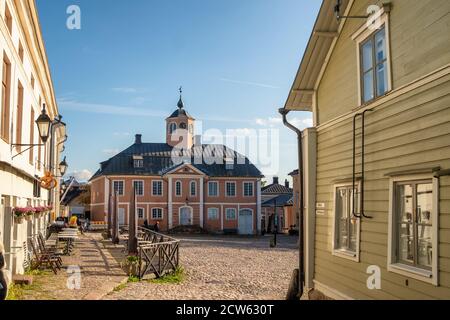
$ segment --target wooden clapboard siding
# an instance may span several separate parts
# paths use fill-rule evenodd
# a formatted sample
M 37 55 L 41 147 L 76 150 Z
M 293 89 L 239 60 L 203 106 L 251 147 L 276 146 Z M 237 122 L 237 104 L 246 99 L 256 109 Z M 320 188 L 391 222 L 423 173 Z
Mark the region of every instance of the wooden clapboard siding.
M 366 114 L 366 166 L 365 203 L 366 211 L 373 219 L 363 219 L 361 223 L 359 263 L 332 255 L 333 214 L 334 184 L 338 181 L 352 177 L 353 115 L 358 106 L 358 77 L 356 44 L 350 37 L 363 25 L 359 19 L 349 19 L 342 30 L 319 86 L 317 96 L 318 119 L 316 196 L 317 202 L 325 204 L 324 215 L 316 216 L 315 235 L 315 280 L 348 296 L 358 299 L 450 299 L 450 177 L 440 177 L 439 222 L 439 287 L 387 271 L 389 207 L 389 180 L 388 173 L 406 170 L 438 167 L 450 169 L 450 73 L 434 78 L 423 85 L 386 98 L 377 104 L 374 112 Z M 390 35 L 393 91 L 429 75 L 429 80 L 433 72 L 450 64 L 450 37 L 450 2 L 446 0 L 424 0 L 412 6 L 408 0 L 393 0 L 390 18 Z M 378 265 L 382 272 L 382 290 L 367 290 L 366 282 L 368 277 L 366 270 L 369 265 Z M 350 15 L 363 14 L 372 1 L 358 0 L 353 5 Z
M 412 5 L 410 0 L 392 0 L 392 10 L 390 14 L 390 36 L 393 84 L 394 89 L 405 85 L 445 65 L 450 63 L 450 40 L 448 36 L 450 32 L 450 2 L 446 0 L 424 0 Z M 351 110 L 358 106 L 358 77 L 356 44 L 350 37 L 365 23 L 358 19 L 348 19 L 341 33 L 319 87 L 317 102 L 319 106 L 325 105 L 330 107 L 320 109 L 317 115 L 318 122 L 323 123 Z M 356 15 L 365 14 L 368 6 L 375 3 L 374 1 L 364 0 L 356 0 L 349 14 Z

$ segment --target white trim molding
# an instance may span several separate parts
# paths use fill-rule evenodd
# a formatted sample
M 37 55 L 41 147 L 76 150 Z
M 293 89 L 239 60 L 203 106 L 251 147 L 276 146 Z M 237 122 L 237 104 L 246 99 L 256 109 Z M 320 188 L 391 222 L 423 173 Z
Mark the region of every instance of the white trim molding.
M 336 219 L 336 194 L 338 188 L 352 188 L 352 182 L 347 183 L 333 184 L 333 222 L 331 242 L 332 254 L 334 256 L 354 261 L 360 263 L 360 248 L 361 236 L 360 238 L 361 230 L 361 218 L 356 218 L 357 227 L 356 230 L 356 252 L 345 251 L 347 250 L 336 249 L 336 226 L 337 228 Z M 357 186 L 358 190 L 361 190 L 361 186 L 360 182 L 357 182 Z M 358 206 L 359 208 L 361 205 L 361 197 L 357 200 L 359 201 Z
M 388 240 L 387 271 L 395 273 L 434 285 L 435 286 L 439 286 L 439 178 L 433 177 L 433 174 L 418 174 L 414 175 L 406 175 L 390 178 L 389 187 L 389 209 L 388 232 Z M 422 181 L 429 181 L 433 184 L 432 223 L 432 266 L 431 270 L 422 269 L 418 267 L 397 262 L 396 247 L 394 240 L 396 232 L 395 229 L 396 225 L 395 220 L 395 187 L 396 183 L 405 182 L 419 182 Z
M 341 292 L 322 283 L 316 280 L 313 280 L 314 284 L 314 288 L 328 297 L 335 300 L 354 300 L 356 299 L 349 297 L 351 296 L 346 295 Z

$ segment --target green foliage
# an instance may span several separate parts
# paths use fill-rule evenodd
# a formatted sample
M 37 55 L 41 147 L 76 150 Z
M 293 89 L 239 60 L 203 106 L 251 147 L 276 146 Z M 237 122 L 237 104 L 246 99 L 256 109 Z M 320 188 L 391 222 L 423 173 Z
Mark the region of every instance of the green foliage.
M 127 259 L 127 263 L 130 264 L 135 264 L 139 263 L 139 257 L 135 256 L 128 256 Z
M 140 281 L 139 277 L 131 275 L 130 275 L 128 279 L 128 283 L 133 283 L 140 282 Z
M 149 280 L 150 283 L 159 284 L 178 284 L 184 281 L 185 277 L 185 272 L 183 268 L 182 267 L 178 267 L 175 271 L 160 278 L 156 279 Z

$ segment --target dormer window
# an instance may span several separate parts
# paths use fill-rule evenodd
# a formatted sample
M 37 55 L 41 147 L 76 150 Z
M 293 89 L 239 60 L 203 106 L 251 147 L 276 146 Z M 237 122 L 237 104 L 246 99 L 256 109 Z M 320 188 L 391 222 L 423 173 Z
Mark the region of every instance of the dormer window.
M 180 126 L 181 129 L 186 129 L 187 127 L 185 123 L 181 123 Z
M 135 168 L 143 168 L 144 166 L 144 160 L 142 156 L 133 156 L 134 169 Z

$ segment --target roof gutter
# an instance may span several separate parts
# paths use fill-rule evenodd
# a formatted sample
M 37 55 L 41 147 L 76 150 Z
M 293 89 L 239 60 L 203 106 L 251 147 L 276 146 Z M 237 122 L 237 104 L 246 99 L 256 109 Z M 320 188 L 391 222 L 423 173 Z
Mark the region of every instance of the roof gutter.
M 303 296 L 304 291 L 305 279 L 305 265 L 304 263 L 305 259 L 304 236 L 305 232 L 304 231 L 305 227 L 304 226 L 304 181 L 303 158 L 303 150 L 302 131 L 287 121 L 287 116 L 290 111 L 285 108 L 282 108 L 278 110 L 283 119 L 283 124 L 297 134 L 298 146 L 298 150 L 299 190 L 299 237 L 300 235 L 299 242 L 299 286 L 298 290 L 299 298 Z

